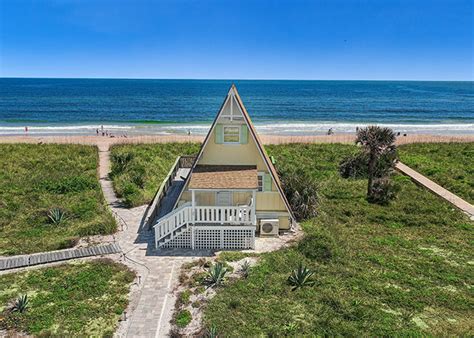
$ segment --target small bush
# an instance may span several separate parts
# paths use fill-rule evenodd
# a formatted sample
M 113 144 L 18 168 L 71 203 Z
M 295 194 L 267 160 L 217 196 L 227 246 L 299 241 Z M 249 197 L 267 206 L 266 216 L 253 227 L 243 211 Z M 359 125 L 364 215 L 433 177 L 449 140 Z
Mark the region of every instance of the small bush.
M 29 301 L 27 296 L 26 294 L 20 296 L 15 300 L 10 308 L 10 311 L 13 312 L 24 313 L 27 309 L 29 305 Z
M 387 205 L 391 200 L 395 199 L 400 189 L 399 185 L 393 182 L 388 178 L 380 178 L 374 180 L 372 188 L 372 194 L 368 198 L 369 203 L 374 203 L 382 205 Z
M 282 185 L 286 196 L 297 219 L 300 220 L 308 219 L 316 216 L 319 201 L 318 186 L 314 179 L 305 174 L 302 170 L 296 170 L 294 171 L 280 171 L 280 176 L 282 181 Z
M 51 223 L 57 225 L 59 225 L 65 222 L 66 218 L 66 214 L 65 211 L 59 208 L 53 208 L 48 211 L 48 217 Z
M 224 282 L 225 276 L 227 272 L 228 271 L 226 267 L 224 267 L 224 263 L 218 262 L 217 263 L 211 266 L 207 271 L 206 278 L 204 279 L 204 283 L 209 287 L 216 287 L 220 286 Z
M 182 310 L 177 313 L 175 320 L 176 325 L 180 328 L 184 328 L 185 327 L 191 322 L 192 318 L 190 311 L 186 310 Z
M 362 154 L 352 155 L 346 157 L 340 162 L 339 167 L 339 172 L 342 178 L 367 178 L 367 155 L 360 153 Z
M 298 268 L 294 270 L 293 270 L 292 274 L 288 277 L 288 282 L 292 287 L 292 291 L 294 291 L 300 288 L 307 286 L 313 286 L 316 282 L 310 278 L 313 276 L 314 272 L 310 270 L 306 267 L 301 264 L 303 263 L 300 263 Z
M 181 292 L 178 297 L 178 302 L 185 305 L 189 303 L 190 301 L 191 292 L 188 290 L 184 290 L 186 291 Z
M 251 268 L 251 266 L 248 260 L 245 260 L 240 267 L 240 272 L 243 277 L 246 278 L 249 276 Z

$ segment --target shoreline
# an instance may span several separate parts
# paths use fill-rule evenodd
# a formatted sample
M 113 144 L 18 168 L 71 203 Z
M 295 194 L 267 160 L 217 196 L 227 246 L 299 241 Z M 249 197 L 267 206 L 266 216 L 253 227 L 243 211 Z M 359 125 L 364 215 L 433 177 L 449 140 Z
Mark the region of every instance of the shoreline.
M 0 135 L 0 143 L 4 144 L 21 143 L 34 143 L 38 144 L 49 143 L 72 144 L 85 144 L 101 146 L 109 146 L 115 144 L 133 144 L 148 143 L 146 144 L 177 142 L 181 143 L 188 142 L 203 142 L 205 135 L 187 135 L 175 134 L 173 135 L 149 135 L 125 137 L 85 136 L 70 135 L 58 136 L 37 136 L 33 135 L 13 136 Z M 264 134 L 260 135 L 260 138 L 264 144 L 304 143 L 354 143 L 355 139 L 355 133 L 350 134 L 339 134 L 327 135 L 305 136 L 280 136 Z M 441 135 L 419 134 L 409 134 L 406 136 L 398 136 L 396 143 L 398 145 L 412 143 L 439 143 L 462 142 L 474 142 L 474 134 L 458 135 Z

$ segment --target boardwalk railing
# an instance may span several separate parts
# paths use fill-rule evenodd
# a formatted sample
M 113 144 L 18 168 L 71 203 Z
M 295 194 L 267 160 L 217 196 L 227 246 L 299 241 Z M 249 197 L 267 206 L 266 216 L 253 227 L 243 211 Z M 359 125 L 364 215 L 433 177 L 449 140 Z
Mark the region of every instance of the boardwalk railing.
M 191 168 L 195 160 L 196 156 L 187 155 L 177 157 L 172 167 L 163 181 L 149 205 L 148 208 L 149 212 L 146 217 L 145 224 L 147 227 L 151 227 L 163 200 L 172 184 L 175 177 L 177 173 L 180 168 Z

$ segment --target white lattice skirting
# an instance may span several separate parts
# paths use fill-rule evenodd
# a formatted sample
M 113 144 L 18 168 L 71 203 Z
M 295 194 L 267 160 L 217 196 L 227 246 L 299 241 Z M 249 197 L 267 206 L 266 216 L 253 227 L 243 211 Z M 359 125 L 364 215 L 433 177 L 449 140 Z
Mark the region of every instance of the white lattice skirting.
M 205 249 L 255 249 L 255 226 L 190 226 L 189 228 L 178 235 L 170 241 L 164 244 L 162 247 L 167 248 L 182 248 Z

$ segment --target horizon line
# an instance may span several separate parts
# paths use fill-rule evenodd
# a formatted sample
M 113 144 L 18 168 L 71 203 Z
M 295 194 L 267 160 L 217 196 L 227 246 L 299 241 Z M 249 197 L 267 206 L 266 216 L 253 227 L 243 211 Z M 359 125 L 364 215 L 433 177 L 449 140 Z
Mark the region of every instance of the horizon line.
M 39 77 L 19 76 L 0 76 L 0 79 L 63 79 L 67 80 L 68 79 L 72 80 L 76 79 L 91 80 L 172 80 L 201 81 L 309 81 L 363 81 L 386 82 L 392 82 L 396 81 L 407 82 L 474 82 L 474 79 L 468 80 L 441 80 L 405 79 L 297 79 L 289 78 L 285 79 L 283 78 L 279 79 L 267 78 L 235 78 L 231 79 L 227 78 L 166 78 L 130 77 L 53 77 L 43 76 Z

